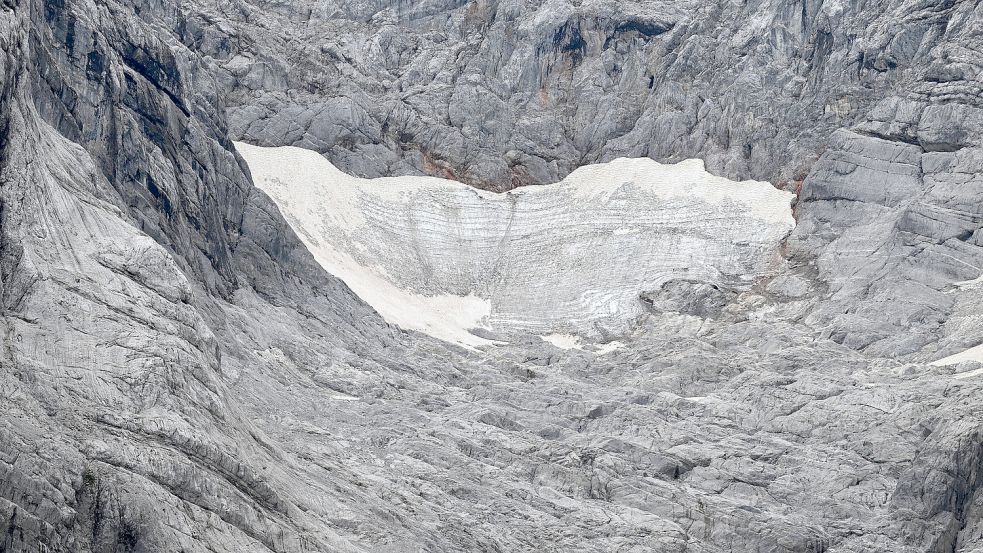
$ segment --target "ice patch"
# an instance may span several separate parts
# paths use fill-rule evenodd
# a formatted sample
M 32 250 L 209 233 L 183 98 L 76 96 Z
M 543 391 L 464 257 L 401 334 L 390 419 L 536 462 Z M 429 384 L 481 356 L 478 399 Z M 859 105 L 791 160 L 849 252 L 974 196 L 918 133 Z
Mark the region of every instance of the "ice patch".
M 780 261 L 776 248 L 794 225 L 790 205 L 793 195 L 760 181 L 735 182 L 708 174 L 698 159 L 667 166 L 648 159 L 622 159 L 578 169 L 558 184 L 523 188 L 503 194 L 480 191 L 456 182 L 426 176 L 362 179 L 345 174 L 316 152 L 291 147 L 263 148 L 237 143 L 257 186 L 271 197 L 318 262 L 393 324 L 471 347 L 494 343 L 468 331 L 480 327 L 496 334 L 569 335 L 591 340 L 626 334 L 646 312 L 638 295 L 676 277 L 740 288 L 773 271 Z
M 577 336 L 566 334 L 550 334 L 541 336 L 542 339 L 561 349 L 582 349 L 580 342 L 582 340 Z
M 983 363 L 983 343 L 956 354 L 951 355 L 941 359 L 931 362 L 930 365 L 935 366 L 946 366 L 960 363 L 966 361 L 975 361 Z M 964 378 L 967 376 L 959 376 Z
M 361 399 L 358 397 L 346 395 L 342 395 L 332 395 L 330 399 L 341 401 L 358 401 Z
M 983 275 L 971 280 L 961 281 L 955 282 L 954 285 L 961 288 L 974 287 L 979 284 L 983 283 Z
M 954 378 L 961 379 L 966 379 L 978 376 L 983 375 L 983 368 L 979 368 L 981 369 L 977 369 L 954 375 Z

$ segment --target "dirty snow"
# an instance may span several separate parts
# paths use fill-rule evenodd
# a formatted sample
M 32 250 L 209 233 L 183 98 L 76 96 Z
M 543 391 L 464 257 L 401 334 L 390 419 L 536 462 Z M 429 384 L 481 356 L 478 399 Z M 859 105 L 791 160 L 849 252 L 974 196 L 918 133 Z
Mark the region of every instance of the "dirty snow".
M 747 287 L 755 278 L 772 272 L 780 261 L 776 247 L 794 225 L 790 207 L 792 195 L 759 181 L 735 182 L 708 174 L 698 159 L 667 166 L 648 159 L 621 159 L 580 168 L 557 184 L 524 188 L 501 194 L 480 191 L 453 181 L 429 177 L 358 178 L 343 173 L 317 153 L 294 147 L 262 148 L 240 143 L 236 146 L 249 165 L 256 185 L 270 196 L 319 263 L 348 286 L 392 324 L 470 347 L 493 343 L 470 332 L 474 328 L 486 328 L 499 335 L 534 333 L 561 347 L 580 347 L 582 342 L 627 334 L 645 312 L 638 295 L 673 278 L 697 279 L 732 288 Z M 596 350 L 602 355 L 615 345 Z

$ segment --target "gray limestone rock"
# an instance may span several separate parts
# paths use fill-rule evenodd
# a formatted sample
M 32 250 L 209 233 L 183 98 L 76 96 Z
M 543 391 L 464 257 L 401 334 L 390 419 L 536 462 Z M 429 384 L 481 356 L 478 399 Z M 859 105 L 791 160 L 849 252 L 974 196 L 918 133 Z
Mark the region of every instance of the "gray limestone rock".
M 973 552 L 983 534 L 980 363 L 927 364 L 983 342 L 981 226 L 981 7 L 968 2 L 788 2 L 733 4 L 579 1 L 325 1 L 1 0 L 0 13 L 0 551 L 681 551 Z M 429 172 L 499 189 L 555 180 L 584 163 L 625 155 L 670 160 L 698 156 L 720 175 L 763 178 L 798 192 L 797 227 L 786 241 L 779 273 L 734 293 L 681 282 L 653 292 L 653 310 L 618 349 L 562 350 L 533 337 L 472 352 L 388 325 L 341 282 L 322 271 L 269 199 L 255 188 L 230 139 L 316 148 L 342 167 L 365 176 Z
M 893 133 L 933 151 L 949 151 L 979 141 L 980 126 L 977 6 L 966 2 L 926 3 L 892 0 L 862 3 L 793 1 L 711 5 L 701 2 L 550 1 L 480 0 L 469 2 L 275 2 L 267 0 L 242 0 L 232 3 L 197 2 L 184 38 L 207 56 L 225 85 L 233 137 L 262 145 L 296 145 L 318 150 L 341 167 L 363 176 L 423 173 L 451 177 L 493 190 L 556 181 L 578 166 L 621 156 L 648 156 L 663 162 L 702 157 L 711 171 L 733 178 L 757 178 L 794 188 L 825 149 L 834 129 L 877 122 L 878 132 Z

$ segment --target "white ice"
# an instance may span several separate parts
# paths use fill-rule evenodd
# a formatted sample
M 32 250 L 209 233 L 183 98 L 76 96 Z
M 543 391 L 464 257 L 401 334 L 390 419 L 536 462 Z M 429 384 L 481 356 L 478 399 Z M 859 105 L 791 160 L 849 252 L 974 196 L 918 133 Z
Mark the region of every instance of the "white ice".
M 627 333 L 645 312 L 638 293 L 655 289 L 671 278 L 688 278 L 736 288 L 749 287 L 756 278 L 773 271 L 779 262 L 778 244 L 794 225 L 790 208 L 791 194 L 757 181 L 734 182 L 708 173 L 699 159 L 666 166 L 649 159 L 622 159 L 578 169 L 558 184 L 522 188 L 505 194 L 484 192 L 453 181 L 428 177 L 356 178 L 342 172 L 316 152 L 291 147 L 262 148 L 240 143 L 236 147 L 248 163 L 256 185 L 269 195 L 318 261 L 393 324 L 471 347 L 491 343 L 468 331 L 481 326 L 504 336 L 513 333 L 575 336 L 578 341 L 562 340 L 563 346 Z
M 966 350 L 929 363 L 934 366 L 944 366 L 956 364 L 966 361 L 974 361 L 983 363 L 983 344 L 966 349 Z M 964 378 L 972 375 L 967 374 L 960 377 Z
M 543 339 L 556 347 L 567 350 L 572 349 L 582 349 L 580 337 L 569 334 L 550 334 L 542 336 Z

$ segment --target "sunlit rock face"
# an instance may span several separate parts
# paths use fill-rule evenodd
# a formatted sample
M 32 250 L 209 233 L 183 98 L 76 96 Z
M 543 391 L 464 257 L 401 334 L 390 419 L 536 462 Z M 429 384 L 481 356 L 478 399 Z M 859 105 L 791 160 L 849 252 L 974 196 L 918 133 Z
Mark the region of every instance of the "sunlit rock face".
M 794 227 L 790 206 L 792 195 L 759 181 L 735 182 L 709 174 L 698 159 L 667 166 L 648 159 L 618 159 L 608 163 L 582 167 L 559 183 L 500 194 L 480 191 L 453 181 L 426 177 L 362 179 L 345 174 L 317 153 L 297 148 L 261 148 L 238 143 L 258 186 L 270 195 L 322 265 L 340 278 L 392 323 L 460 343 L 475 345 L 518 333 L 579 335 L 590 339 L 609 339 L 627 333 L 646 308 L 639 296 L 672 280 L 711 284 L 724 289 L 742 290 L 778 268 L 778 244 Z

